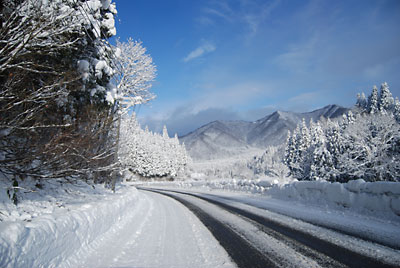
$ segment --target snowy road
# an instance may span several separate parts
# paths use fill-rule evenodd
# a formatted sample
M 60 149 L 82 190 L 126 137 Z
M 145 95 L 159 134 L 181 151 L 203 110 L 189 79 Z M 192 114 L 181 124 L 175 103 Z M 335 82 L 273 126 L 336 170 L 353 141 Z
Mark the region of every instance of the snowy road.
M 80 267 L 204 267 L 236 267 L 227 254 L 204 225 L 185 207 L 179 202 L 171 198 L 156 193 L 141 191 L 140 203 L 133 208 L 131 221 L 112 236 L 104 239 L 99 247 L 95 249 L 91 255 L 81 262 Z
M 146 189 L 152 191 L 156 191 L 161 194 L 169 196 L 179 201 L 191 210 L 205 224 L 226 250 L 239 267 L 375 267 L 397 267 L 400 262 L 400 251 L 391 247 L 364 240 L 354 236 L 315 225 L 250 205 L 230 198 L 197 193 L 197 194 L 179 191 Z

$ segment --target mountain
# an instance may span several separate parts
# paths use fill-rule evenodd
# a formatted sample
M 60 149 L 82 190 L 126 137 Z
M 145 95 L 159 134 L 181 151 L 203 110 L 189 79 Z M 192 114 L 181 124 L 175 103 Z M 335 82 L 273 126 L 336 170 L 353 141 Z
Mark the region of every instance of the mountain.
M 253 122 L 241 121 L 214 121 L 205 125 L 186 135 L 179 138 L 181 142 L 184 142 L 191 157 L 195 160 L 206 160 L 223 158 L 239 154 L 244 153 L 254 148 L 265 148 L 268 146 L 281 144 L 286 141 L 288 129 L 292 131 L 303 118 L 308 122 L 312 119 L 317 122 L 321 117 L 334 119 L 346 113 L 349 109 L 334 105 L 327 105 L 329 106 L 307 113 L 298 113 L 277 111 L 265 117 Z

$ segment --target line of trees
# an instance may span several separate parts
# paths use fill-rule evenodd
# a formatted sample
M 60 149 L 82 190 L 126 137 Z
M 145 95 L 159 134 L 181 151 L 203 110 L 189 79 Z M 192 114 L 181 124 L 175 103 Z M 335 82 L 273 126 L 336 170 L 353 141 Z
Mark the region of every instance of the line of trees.
M 304 120 L 292 133 L 289 132 L 284 158 L 284 162 L 288 167 L 292 176 L 300 180 L 314 180 L 325 179 L 331 181 L 345 182 L 355 179 L 363 179 L 367 181 L 399 181 L 400 177 L 400 103 L 398 98 L 393 98 L 387 83 L 382 83 L 379 93 L 375 85 L 367 100 L 364 94 L 359 94 L 355 109 L 344 116 L 341 121 L 322 120 L 316 123 L 311 121 L 308 126 Z
M 127 116 L 123 118 L 121 125 L 120 143 L 119 154 L 121 164 L 123 170 L 128 170 L 142 177 L 149 178 L 165 178 L 172 179 L 183 172 L 190 160 L 185 148 L 185 144 L 180 144 L 176 133 L 173 139 L 169 137 L 166 126 L 164 126 L 162 136 L 161 134 L 150 132 L 147 127 L 144 131 L 137 121 L 134 112 L 131 116 Z

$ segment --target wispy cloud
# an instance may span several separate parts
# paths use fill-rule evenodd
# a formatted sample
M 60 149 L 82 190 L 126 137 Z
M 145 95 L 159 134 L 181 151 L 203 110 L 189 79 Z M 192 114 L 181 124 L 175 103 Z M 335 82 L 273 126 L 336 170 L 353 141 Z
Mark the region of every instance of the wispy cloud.
M 256 35 L 261 24 L 270 16 L 272 12 L 279 4 L 281 0 L 276 0 L 260 4 L 259 2 L 254 0 L 238 1 L 237 2 L 233 1 L 220 0 L 220 1 L 213 2 L 207 7 L 203 9 L 202 17 L 195 19 L 201 24 L 205 26 L 214 25 L 216 20 L 221 19 L 226 22 L 232 24 L 243 25 L 245 28 L 249 37 Z
M 305 92 L 290 98 L 284 103 L 280 104 L 279 106 L 283 107 L 288 110 L 291 111 L 301 112 L 310 111 L 310 109 L 314 109 L 322 107 L 321 106 L 321 101 L 327 94 L 328 93 L 321 90 L 316 90 L 318 91 Z
M 183 60 L 184 62 L 188 62 L 195 59 L 200 57 L 204 55 L 212 52 L 216 50 L 216 46 L 212 43 L 208 42 L 204 42 L 204 43 L 189 53 Z
M 161 132 L 163 125 L 167 125 L 169 134 L 172 136 L 176 133 L 180 136 L 184 135 L 194 130 L 199 127 L 208 123 L 214 120 L 237 120 L 242 119 L 240 115 L 230 109 L 226 108 L 211 108 L 199 111 L 192 111 L 191 107 L 186 105 L 177 107 L 162 118 L 158 118 L 152 115 L 144 118 L 140 118 L 140 121 L 143 126 L 147 125 L 151 129 L 157 132 Z
M 205 124 L 215 120 L 253 120 L 258 119 L 266 115 L 267 110 L 256 113 L 246 113 L 246 109 L 241 110 L 236 108 L 247 103 L 250 109 L 254 109 L 252 103 L 258 99 L 265 98 L 273 93 L 274 87 L 266 85 L 262 83 L 250 83 L 245 83 L 237 84 L 224 87 L 216 84 L 202 84 L 195 87 L 199 89 L 190 101 L 175 104 L 170 106 L 168 110 L 162 109 L 159 111 L 154 111 L 140 120 L 143 126 L 148 125 L 150 129 L 157 131 L 161 131 L 164 124 L 167 125 L 170 134 L 178 133 L 178 135 L 183 135 Z
M 202 16 L 195 19 L 200 25 L 206 26 L 213 25 L 214 25 L 215 22 L 210 17 L 206 16 Z
M 207 14 L 221 18 L 229 22 L 232 22 L 233 18 L 232 20 L 231 12 L 226 12 L 226 10 L 220 10 L 212 8 L 205 8 L 204 11 Z
M 321 41 L 322 37 L 316 33 L 311 37 L 303 42 L 299 42 L 294 44 L 290 44 L 287 50 L 281 54 L 276 56 L 275 63 L 282 68 L 293 72 L 302 73 L 311 71 L 312 68 L 320 58 L 318 55 L 315 55 L 315 51 L 320 50 L 323 42 Z
M 269 94 L 272 90 L 269 86 L 261 83 L 251 82 L 246 81 L 235 84 L 228 85 L 224 86 L 223 84 L 216 84 L 206 85 L 202 86 L 203 90 L 199 91 L 202 93 L 196 96 L 195 102 L 192 106 L 193 111 L 197 112 L 203 110 L 211 108 L 225 108 L 236 107 L 239 105 L 244 105 L 247 103 L 251 103 L 259 98 Z
M 244 13 L 242 17 L 245 23 L 246 23 L 249 30 L 249 35 L 250 37 L 255 35 L 258 31 L 260 24 L 261 24 L 270 16 L 272 12 L 279 4 L 281 0 L 274 0 L 276 1 L 269 2 L 264 4 L 260 6 L 256 5 L 252 2 L 248 2 L 248 10 Z

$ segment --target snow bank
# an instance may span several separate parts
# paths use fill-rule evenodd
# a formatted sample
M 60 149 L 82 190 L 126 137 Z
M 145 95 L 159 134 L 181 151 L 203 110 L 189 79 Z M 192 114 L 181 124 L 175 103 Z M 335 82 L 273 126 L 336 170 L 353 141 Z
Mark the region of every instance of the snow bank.
M 266 192 L 270 195 L 280 198 L 288 198 L 308 202 L 314 202 L 339 205 L 348 208 L 360 210 L 366 210 L 378 212 L 389 212 L 400 216 L 400 183 L 396 182 L 366 182 L 361 179 L 344 183 L 332 183 L 324 181 L 307 181 L 295 182 L 290 184 L 272 187 Z
M 243 192 L 259 194 L 270 196 L 279 199 L 288 199 L 303 203 L 321 205 L 339 208 L 344 208 L 363 213 L 385 215 L 390 217 L 395 216 L 400 216 L 400 182 L 366 182 L 362 179 L 351 181 L 347 183 L 333 183 L 325 181 L 293 181 L 289 183 L 290 178 L 283 181 L 275 178 L 264 178 L 256 180 L 237 180 L 233 179 L 221 180 L 210 180 L 212 181 L 199 180 L 187 181 L 159 184 L 163 186 L 189 188 L 207 190 L 222 190 Z
M 253 193 L 263 193 L 275 185 L 288 183 L 293 180 L 288 178 L 284 179 L 280 179 L 268 177 L 257 179 L 252 180 L 248 179 L 229 179 L 223 180 L 219 179 L 213 180 L 201 180 L 206 175 L 199 173 L 195 173 L 190 176 L 196 180 L 189 181 L 181 181 L 175 182 L 176 186 L 187 188 L 196 187 L 200 187 L 210 189 L 219 189 L 233 191 L 243 191 Z M 171 186 L 171 183 L 167 183 L 165 184 Z
M 54 202 L 54 196 L 44 194 L 34 200 L 23 200 L 13 211 L 3 199 L 1 204 L 2 220 L 0 224 L 0 267 L 76 267 L 82 257 L 96 247 L 96 240 L 100 240 L 105 235 L 117 227 L 124 224 L 127 212 L 134 207 L 137 199 L 137 189 L 128 185 L 119 185 L 115 194 L 103 188 L 95 190 L 87 185 L 82 189 L 72 191 L 72 186 L 63 187 L 63 191 L 70 193 L 65 196 L 72 196 L 73 198 L 61 200 Z

